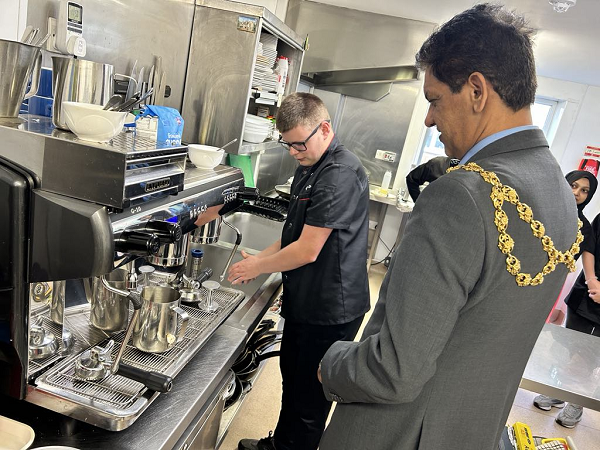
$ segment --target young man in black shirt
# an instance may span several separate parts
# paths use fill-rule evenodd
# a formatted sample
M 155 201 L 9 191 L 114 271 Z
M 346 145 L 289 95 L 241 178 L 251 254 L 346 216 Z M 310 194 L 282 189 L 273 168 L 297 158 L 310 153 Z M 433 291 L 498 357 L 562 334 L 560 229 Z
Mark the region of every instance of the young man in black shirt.
M 258 440 L 246 438 L 239 443 L 239 450 L 316 450 L 331 407 L 316 376 L 320 360 L 334 341 L 354 339 L 369 305 L 368 278 L 366 268 L 368 225 L 368 179 L 359 159 L 340 144 L 334 134 L 326 107 L 317 96 L 306 93 L 295 93 L 286 98 L 279 109 L 276 122 L 281 134 L 280 142 L 299 163 L 292 182 L 290 206 L 281 239 L 257 255 L 252 256 L 242 252 L 244 259 L 230 267 L 229 280 L 234 284 L 252 279 L 262 273 L 282 272 L 284 289 L 281 314 L 285 319 L 280 361 L 283 384 L 282 408 L 274 436 Z

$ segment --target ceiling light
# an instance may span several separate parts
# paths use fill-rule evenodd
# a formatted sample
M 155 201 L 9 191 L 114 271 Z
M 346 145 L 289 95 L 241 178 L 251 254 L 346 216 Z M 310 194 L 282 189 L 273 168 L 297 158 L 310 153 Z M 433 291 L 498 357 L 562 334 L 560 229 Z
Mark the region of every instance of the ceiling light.
M 556 12 L 561 13 L 566 12 L 570 7 L 575 6 L 577 0 L 549 0 L 549 4 L 551 4 Z

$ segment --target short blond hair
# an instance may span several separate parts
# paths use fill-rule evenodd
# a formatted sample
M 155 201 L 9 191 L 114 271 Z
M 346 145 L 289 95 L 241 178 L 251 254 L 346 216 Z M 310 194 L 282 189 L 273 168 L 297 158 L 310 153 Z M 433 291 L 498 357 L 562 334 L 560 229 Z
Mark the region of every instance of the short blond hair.
M 276 119 L 277 128 L 282 134 L 298 126 L 303 126 L 307 128 L 313 128 L 321 122 L 325 120 L 330 120 L 329 114 L 322 100 L 317 96 L 313 94 L 296 92 L 286 97 L 279 108 Z

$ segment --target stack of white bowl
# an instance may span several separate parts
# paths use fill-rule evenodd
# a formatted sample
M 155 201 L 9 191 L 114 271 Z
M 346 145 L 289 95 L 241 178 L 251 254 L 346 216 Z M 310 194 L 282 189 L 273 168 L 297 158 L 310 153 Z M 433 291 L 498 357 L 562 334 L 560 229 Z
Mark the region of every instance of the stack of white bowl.
M 252 143 L 261 143 L 270 135 L 273 129 L 273 124 L 270 120 L 247 113 L 244 128 L 243 140 Z

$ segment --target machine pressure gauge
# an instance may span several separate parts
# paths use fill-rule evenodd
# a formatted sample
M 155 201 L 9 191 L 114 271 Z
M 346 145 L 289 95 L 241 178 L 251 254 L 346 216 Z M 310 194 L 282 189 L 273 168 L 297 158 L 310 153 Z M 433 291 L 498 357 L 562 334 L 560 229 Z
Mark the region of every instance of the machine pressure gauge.
M 56 38 L 56 46 L 62 53 L 75 55 L 81 57 L 85 56 L 86 52 L 86 42 L 82 35 L 83 33 L 83 8 L 81 4 L 68 0 L 60 0 L 59 12 L 57 21 Z

